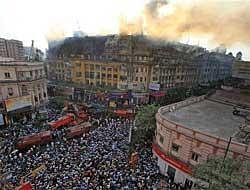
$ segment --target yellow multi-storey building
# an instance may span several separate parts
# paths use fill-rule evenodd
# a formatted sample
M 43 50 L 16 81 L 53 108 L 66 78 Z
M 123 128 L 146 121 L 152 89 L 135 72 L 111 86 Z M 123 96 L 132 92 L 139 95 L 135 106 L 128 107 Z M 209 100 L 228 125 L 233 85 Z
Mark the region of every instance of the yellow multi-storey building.
M 103 86 L 108 86 L 116 88 L 120 88 L 122 84 L 126 83 L 126 76 L 125 78 L 123 77 L 127 75 L 126 74 L 122 69 L 122 63 L 116 62 L 111 62 L 100 60 L 94 60 L 79 58 L 71 58 L 64 61 L 68 62 L 71 66 L 67 68 L 67 72 L 71 72 L 71 81 L 75 83 L 84 85 Z M 56 68 L 58 67 L 57 63 L 61 65 L 63 61 L 62 59 L 59 63 L 58 60 L 54 66 Z M 54 73 L 55 75 L 59 75 L 61 73 L 55 71 Z M 61 78 L 59 76 L 55 76 L 56 80 Z

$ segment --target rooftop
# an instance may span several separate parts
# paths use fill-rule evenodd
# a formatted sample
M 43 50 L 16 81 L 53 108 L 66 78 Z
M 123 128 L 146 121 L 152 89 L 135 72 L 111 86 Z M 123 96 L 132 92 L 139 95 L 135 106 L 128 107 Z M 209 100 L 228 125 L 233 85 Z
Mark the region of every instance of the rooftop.
M 203 101 L 192 104 L 188 106 L 182 107 L 178 109 L 173 112 L 165 112 L 164 115 L 167 119 L 185 127 L 193 129 L 199 131 L 226 139 L 235 134 L 239 130 L 239 126 L 245 122 L 243 118 L 238 116 L 234 116 L 232 112 L 234 110 L 233 106 L 205 99 Z
M 0 60 L 0 66 L 39 66 L 43 65 L 43 62 L 30 62 L 20 61 L 6 60 L 8 61 L 4 60 L 5 61 Z

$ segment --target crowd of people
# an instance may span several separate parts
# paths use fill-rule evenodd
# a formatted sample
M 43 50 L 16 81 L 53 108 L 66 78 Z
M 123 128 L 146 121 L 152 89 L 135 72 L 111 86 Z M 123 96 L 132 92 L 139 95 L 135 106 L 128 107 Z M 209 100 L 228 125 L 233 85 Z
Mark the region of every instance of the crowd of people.
M 43 125 L 38 127 L 34 126 L 34 122 L 29 122 L 25 124 L 17 124 L 7 128 L 0 130 L 0 136 L 1 140 L 0 149 L 0 173 L 5 175 L 5 184 L 9 184 L 10 187 L 16 187 L 20 185 L 20 179 L 24 176 L 23 180 L 31 182 L 32 186 L 36 189 L 62 189 L 89 190 L 94 189 L 98 190 L 109 189 L 117 189 L 121 190 L 136 189 L 154 189 L 159 182 L 160 176 L 157 164 L 152 155 L 151 148 L 146 145 L 137 149 L 139 157 L 138 163 L 133 168 L 129 163 L 129 131 L 131 125 L 133 125 L 133 121 L 116 118 L 99 118 L 97 121 L 97 127 L 90 131 L 90 133 L 78 138 L 66 139 L 64 135 L 64 129 L 58 131 L 55 139 L 51 142 L 45 145 L 40 145 L 34 146 L 24 151 L 16 150 L 15 144 L 18 137 L 48 129 L 48 125 Z M 49 111 L 49 119 L 59 117 L 61 113 L 54 110 Z M 44 166 L 44 170 L 31 174 L 35 169 Z

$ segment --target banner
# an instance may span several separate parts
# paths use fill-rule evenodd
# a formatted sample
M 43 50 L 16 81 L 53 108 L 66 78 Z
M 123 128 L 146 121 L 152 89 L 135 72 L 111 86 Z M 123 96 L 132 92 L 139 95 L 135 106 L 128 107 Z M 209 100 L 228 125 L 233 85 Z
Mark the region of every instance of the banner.
M 5 124 L 3 114 L 0 114 L 0 126 Z
M 5 103 L 7 112 L 13 111 L 18 109 L 23 108 L 28 106 L 32 106 L 31 96 L 29 95 L 27 96 L 25 96 L 14 98 L 9 99 L 5 100 Z
M 160 84 L 154 83 L 150 83 L 149 85 L 149 89 L 159 91 L 160 87 Z

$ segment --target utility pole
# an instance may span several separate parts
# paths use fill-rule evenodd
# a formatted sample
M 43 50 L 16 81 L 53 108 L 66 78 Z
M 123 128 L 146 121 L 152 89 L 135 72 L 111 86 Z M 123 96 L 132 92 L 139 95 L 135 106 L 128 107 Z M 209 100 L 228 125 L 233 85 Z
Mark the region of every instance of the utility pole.
M 233 137 L 230 137 L 229 141 L 227 145 L 227 146 L 223 160 L 223 164 L 224 163 L 228 153 L 231 142 Z

